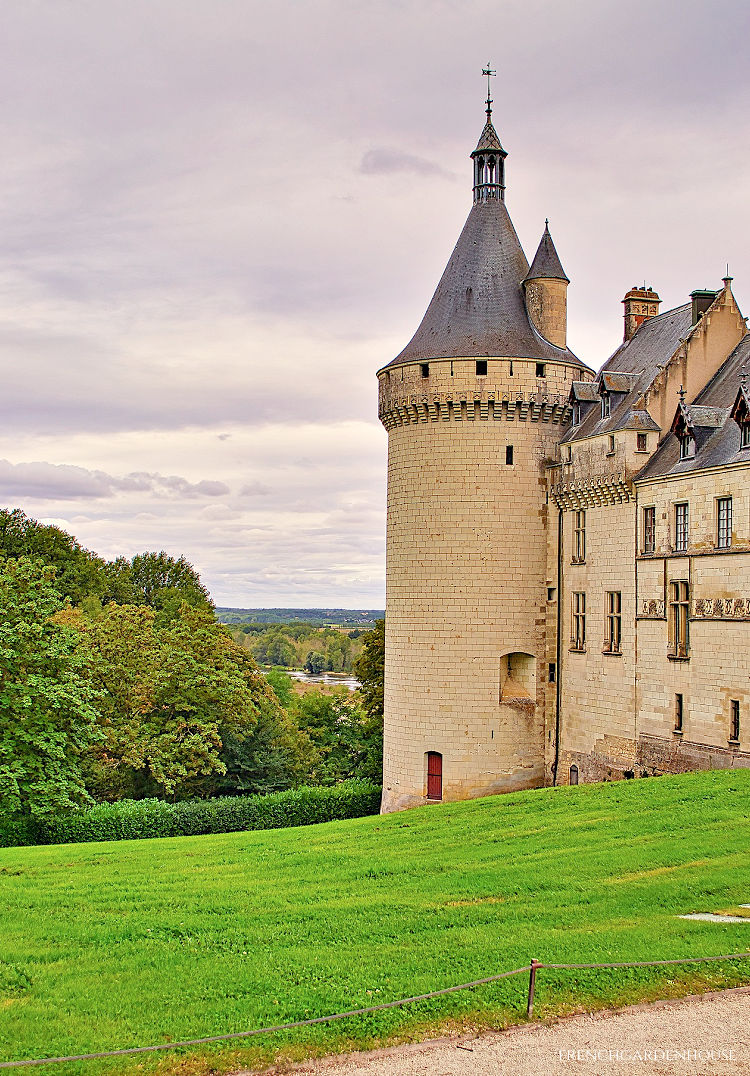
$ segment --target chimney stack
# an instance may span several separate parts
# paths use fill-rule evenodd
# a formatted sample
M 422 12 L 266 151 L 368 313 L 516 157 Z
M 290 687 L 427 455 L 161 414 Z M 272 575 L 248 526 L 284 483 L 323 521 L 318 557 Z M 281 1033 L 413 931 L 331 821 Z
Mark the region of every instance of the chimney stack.
M 622 301 L 624 305 L 624 341 L 630 340 L 636 331 L 644 321 L 658 314 L 661 301 L 658 295 L 650 286 L 646 289 L 645 285 L 641 288 L 635 286 L 628 291 Z
M 702 289 L 698 290 L 694 290 L 690 295 L 692 306 L 692 324 L 695 325 L 700 320 L 716 298 L 718 292 L 713 290 Z

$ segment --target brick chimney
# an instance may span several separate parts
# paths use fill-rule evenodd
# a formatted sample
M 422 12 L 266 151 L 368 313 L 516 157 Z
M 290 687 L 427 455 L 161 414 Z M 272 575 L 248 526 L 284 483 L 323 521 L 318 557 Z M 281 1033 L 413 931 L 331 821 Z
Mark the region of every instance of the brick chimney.
M 644 321 L 658 314 L 661 301 L 658 295 L 650 286 L 646 289 L 645 285 L 641 288 L 635 286 L 628 291 L 622 301 L 624 305 L 624 341 L 628 341 Z

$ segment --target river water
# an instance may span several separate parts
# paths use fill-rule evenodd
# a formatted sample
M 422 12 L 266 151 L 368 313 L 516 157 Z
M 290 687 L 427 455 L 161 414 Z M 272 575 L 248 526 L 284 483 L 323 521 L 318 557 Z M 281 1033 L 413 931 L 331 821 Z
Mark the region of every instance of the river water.
M 360 686 L 359 680 L 350 675 L 335 674 L 327 672 L 319 674 L 310 674 L 305 671 L 299 670 L 288 670 L 289 675 L 293 678 L 299 681 L 310 684 L 323 684 L 331 686 L 344 686 L 354 693 Z

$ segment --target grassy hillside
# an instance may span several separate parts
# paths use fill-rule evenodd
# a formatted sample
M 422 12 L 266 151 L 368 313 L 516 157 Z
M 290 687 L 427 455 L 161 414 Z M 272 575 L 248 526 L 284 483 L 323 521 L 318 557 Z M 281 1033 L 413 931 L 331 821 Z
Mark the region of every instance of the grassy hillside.
M 527 793 L 293 830 L 0 851 L 0 1060 L 92 1051 L 208 1035 L 289 1021 L 429 991 L 525 964 L 529 958 L 565 962 L 650 959 L 744 951 L 750 948 L 750 923 L 719 925 L 678 919 L 679 913 L 719 910 L 750 902 L 750 772 L 719 772 Z M 519 1017 L 526 980 L 522 977 L 410 1006 L 240 1045 L 208 1046 L 194 1051 L 54 1067 L 54 1073 L 153 1070 L 199 1073 L 267 1062 L 277 1050 L 288 1056 L 412 1036 L 450 1024 L 508 1022 Z M 538 1011 L 544 1013 L 581 1005 L 596 1006 L 750 980 L 750 961 L 680 969 L 539 973 Z

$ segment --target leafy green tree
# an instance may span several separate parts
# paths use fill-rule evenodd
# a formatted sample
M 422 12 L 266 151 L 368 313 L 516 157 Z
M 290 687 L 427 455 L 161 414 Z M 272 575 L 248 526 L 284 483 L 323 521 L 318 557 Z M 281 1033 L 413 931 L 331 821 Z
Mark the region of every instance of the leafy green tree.
M 130 604 L 145 605 L 155 609 L 162 614 L 161 620 L 175 618 L 183 602 L 194 608 L 208 607 L 213 611 L 213 605 L 208 592 L 201 582 L 197 571 L 184 556 L 173 558 L 165 552 L 139 554 L 133 557 L 128 570 L 123 566 L 123 574 L 130 591 Z
M 306 671 L 312 675 L 319 675 L 327 670 L 327 663 L 326 659 L 322 653 L 318 651 L 309 651 L 305 660 L 304 667 Z
M 315 754 L 311 772 L 317 782 L 324 785 L 331 785 L 350 778 L 358 778 L 380 782 L 382 772 L 382 727 L 373 722 L 345 687 L 328 694 L 313 690 L 308 691 L 295 701 L 294 716 L 301 730 L 309 736 Z
M 0 509 L 0 554 L 8 561 L 23 557 L 36 558 L 54 569 L 55 586 L 59 593 L 76 604 L 93 595 L 106 600 L 107 583 L 104 560 L 82 547 L 74 537 L 56 526 L 41 524 L 27 516 L 19 509 Z
M 373 720 L 379 720 L 382 724 L 384 704 L 385 638 L 385 619 L 378 619 L 373 629 L 363 635 L 363 651 L 354 664 L 354 672 L 361 685 L 359 692 L 364 709 Z
M 94 691 L 84 671 L 88 658 L 85 639 L 53 618 L 65 603 L 52 583 L 53 569 L 21 555 L 0 565 L 0 806 L 4 811 L 41 817 L 50 812 L 89 801 L 82 777 L 82 758 L 97 740 L 97 711 L 94 704 Z
M 148 606 L 106 606 L 98 617 L 81 627 L 88 636 L 92 655 L 92 676 L 101 693 L 101 721 L 104 738 L 89 777 L 97 798 L 119 798 L 123 796 L 152 794 L 179 796 L 200 776 L 227 773 L 222 754 L 226 736 L 246 737 L 258 722 L 261 706 L 272 709 L 275 705 L 271 692 L 261 680 L 249 655 L 235 644 L 207 607 L 193 608 L 183 603 L 172 621 L 160 624 L 157 612 Z

